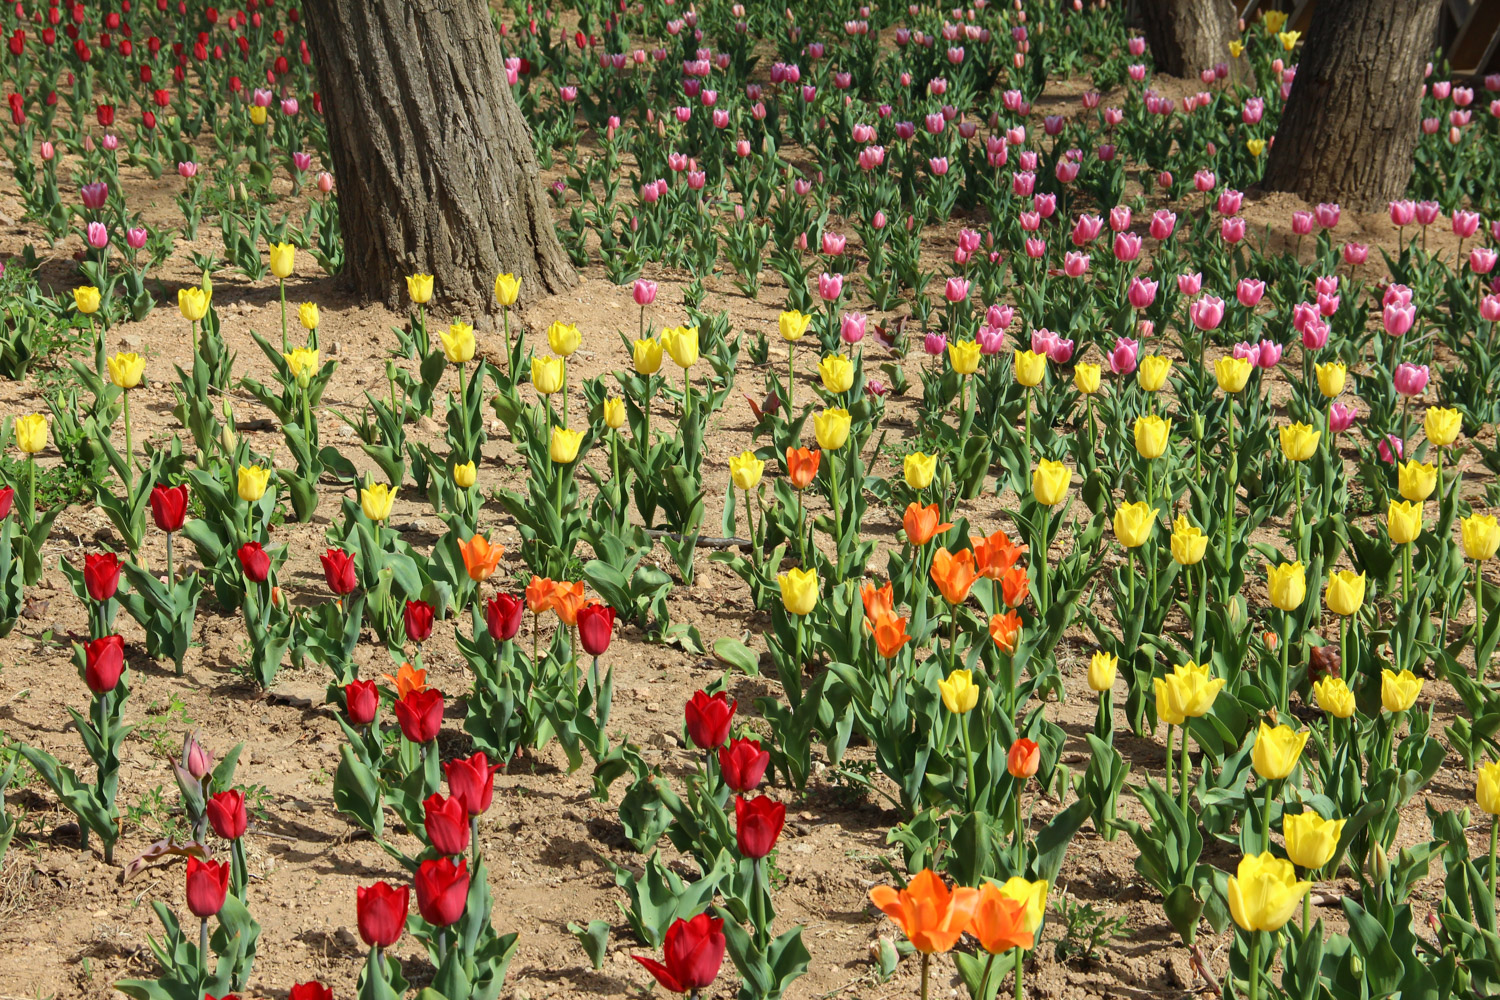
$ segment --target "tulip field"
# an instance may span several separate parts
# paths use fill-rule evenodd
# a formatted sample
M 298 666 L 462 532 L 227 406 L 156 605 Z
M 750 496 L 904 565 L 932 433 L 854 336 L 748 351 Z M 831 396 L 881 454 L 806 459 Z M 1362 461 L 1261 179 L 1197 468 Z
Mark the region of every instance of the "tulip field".
M 964 4 L 491 3 L 500 77 L 528 124 L 559 244 L 580 280 L 551 296 L 508 270 L 475 310 L 413 260 L 396 308 L 352 296 L 325 107 L 309 40 L 319 28 L 295 0 L 21 0 L 0 12 L 8 121 L 0 132 L 0 998 L 471 1000 L 663 996 L 749 1000 L 915 997 L 1485 998 L 1500 995 L 1500 563 L 1500 77 L 1460 79 L 1433 53 L 1408 190 L 1376 212 L 1258 190 L 1306 42 L 1274 8 L 1240 23 L 1218 65 L 1189 80 L 1159 75 L 1124 4 L 1087 0 Z

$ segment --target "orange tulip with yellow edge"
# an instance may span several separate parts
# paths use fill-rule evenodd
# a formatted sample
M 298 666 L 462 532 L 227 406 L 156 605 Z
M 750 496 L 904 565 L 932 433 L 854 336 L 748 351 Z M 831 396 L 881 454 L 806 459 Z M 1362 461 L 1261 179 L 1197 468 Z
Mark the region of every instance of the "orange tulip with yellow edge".
M 486 537 L 476 533 L 472 538 L 458 546 L 469 577 L 477 583 L 486 579 L 494 573 L 504 553 L 504 548 L 500 544 L 492 545 Z
M 897 925 L 916 950 L 925 954 L 950 952 L 970 925 L 973 914 L 979 902 L 979 890 L 965 887 L 950 889 L 937 874 L 925 868 L 909 882 L 906 888 L 899 891 L 889 886 L 878 886 L 870 891 L 870 900 Z

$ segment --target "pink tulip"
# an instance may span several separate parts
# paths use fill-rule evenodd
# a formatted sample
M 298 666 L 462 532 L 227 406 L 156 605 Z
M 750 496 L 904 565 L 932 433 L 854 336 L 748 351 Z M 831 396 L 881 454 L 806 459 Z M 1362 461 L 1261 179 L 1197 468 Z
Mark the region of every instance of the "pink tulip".
M 1493 323 L 1500 320 L 1500 294 L 1486 295 L 1481 301 L 1480 308 L 1481 315 L 1485 320 Z
M 846 245 L 846 237 L 829 231 L 824 231 L 821 238 L 821 246 L 823 254 L 829 256 L 840 256 L 844 253 Z
M 1383 326 L 1388 334 L 1393 337 L 1399 337 L 1410 331 L 1414 323 L 1415 315 L 1415 307 L 1409 304 L 1405 305 L 1394 303 L 1384 307 L 1382 315 Z
M 818 283 L 818 291 L 821 298 L 827 302 L 833 302 L 840 298 L 842 293 L 843 279 L 843 274 L 830 274 L 824 272 L 819 274 Z
M 975 231 L 967 229 L 961 229 L 958 239 L 959 246 L 967 252 L 972 253 L 979 249 L 981 242 L 981 237 L 979 233 Z
M 1310 212 L 1302 211 L 1292 212 L 1291 227 L 1293 233 L 1300 236 L 1310 234 L 1312 230 L 1314 219 Z
M 1417 223 L 1425 227 L 1432 224 L 1440 217 L 1441 207 L 1437 201 L 1422 201 L 1416 203 L 1414 212 Z
M 1052 345 L 1057 339 L 1057 335 L 1044 328 L 1031 331 L 1030 342 L 1032 353 L 1045 354 L 1049 353 Z
M 1407 200 L 1389 202 L 1389 211 L 1392 224 L 1398 227 L 1403 227 L 1412 224 L 1415 218 L 1416 206 L 1414 201 Z
M 999 353 L 1005 347 L 1005 329 L 982 323 L 976 335 L 976 341 L 980 348 L 982 355 L 989 356 Z
M 1069 184 L 1075 180 L 1080 170 L 1080 163 L 1070 159 L 1064 159 L 1057 162 L 1054 169 L 1055 176 L 1060 183 Z
M 1382 299 L 1382 306 L 1399 305 L 1405 306 L 1411 304 L 1413 295 L 1409 287 L 1400 283 L 1393 283 L 1387 287 Z
M 1055 214 L 1057 202 L 1056 196 L 1052 194 L 1035 194 L 1033 198 L 1033 208 L 1045 219 L 1050 218 Z
M 109 235 L 107 227 L 103 224 L 98 222 L 89 222 L 86 228 L 87 243 L 94 249 L 102 249 L 109 244 Z
M 311 155 L 305 152 L 295 152 L 292 155 L 294 169 L 299 173 L 305 172 L 310 168 L 312 160 Z
M 1344 244 L 1343 251 L 1343 257 L 1346 263 L 1352 266 L 1356 266 L 1364 264 L 1368 257 L 1369 251 L 1368 245 L 1352 242 Z
M 1217 204 L 1218 212 L 1224 216 L 1234 216 L 1240 212 L 1243 200 L 1243 193 L 1232 189 L 1226 189 L 1220 193 Z
M 939 356 L 943 354 L 946 349 L 947 343 L 947 339 L 944 334 L 933 332 L 926 335 L 924 339 L 924 352 L 931 356 Z
M 1355 422 L 1355 413 L 1353 408 L 1342 403 L 1332 403 L 1329 408 L 1328 423 L 1330 431 L 1336 434 L 1346 431 Z
M 1340 277 L 1336 274 L 1324 275 L 1315 277 L 1314 282 L 1315 293 L 1321 295 L 1333 295 L 1338 293 L 1340 285 Z
M 1404 362 L 1397 367 L 1393 377 L 1394 387 L 1398 393 L 1408 397 L 1420 395 L 1427 385 L 1430 375 L 1428 366 Z
M 1212 295 L 1206 295 L 1191 304 L 1189 309 L 1190 317 L 1195 326 L 1204 331 L 1216 329 L 1222 321 L 1224 313 L 1224 300 Z
M 1048 358 L 1052 363 L 1060 365 L 1068 363 L 1072 359 L 1075 345 L 1073 340 L 1056 336 L 1049 346 L 1047 352 Z
M 1341 302 L 1341 297 L 1337 295 L 1331 295 L 1323 293 L 1318 293 L 1317 298 L 1318 310 L 1322 316 L 1327 317 L 1334 315 L 1337 311 Z
M 1154 302 L 1158 289 L 1158 282 L 1136 277 L 1131 280 L 1127 293 L 1127 298 L 1133 308 L 1140 309 L 1146 309 Z
M 1090 260 L 1089 255 L 1068 251 L 1064 258 L 1064 273 L 1070 277 L 1080 277 L 1088 271 Z
M 1136 370 L 1139 344 L 1136 340 L 1122 337 L 1116 339 L 1115 346 L 1108 356 L 1108 360 L 1111 371 L 1116 375 L 1129 374 Z
M 1118 233 L 1128 230 L 1131 224 L 1132 212 L 1129 206 L 1123 205 L 1118 205 L 1110 210 L 1108 222 L 1112 231 Z
M 1099 216 L 1091 215 L 1082 215 L 1076 220 L 1072 233 L 1072 241 L 1075 246 L 1083 246 L 1098 238 L 1102 231 L 1104 221 Z
M 1012 173 L 1012 186 L 1013 194 L 1017 197 L 1030 197 L 1034 190 L 1035 176 L 1030 170 Z
M 1478 230 L 1480 219 L 1478 213 L 1464 210 L 1456 210 L 1453 214 L 1451 222 L 1453 233 L 1461 239 L 1467 239 L 1473 237 Z
M 1166 190 L 1172 186 L 1173 182 L 1173 176 L 1170 171 L 1162 171 L 1157 174 L 1156 182 L 1159 189 Z
M 1042 220 L 1039 212 L 1033 212 L 1021 211 L 1019 214 L 1019 223 L 1023 231 L 1030 232 L 1034 232 L 1039 229 Z
M 1186 296 L 1195 296 L 1199 294 L 1202 288 L 1202 275 L 1200 271 L 1190 274 L 1184 273 L 1178 275 L 1177 282 L 1180 293 Z
M 1246 220 L 1240 217 L 1227 217 L 1221 220 L 1221 237 L 1226 243 L 1233 244 L 1240 242 L 1246 236 L 1247 228 Z
M 1038 238 L 1028 238 L 1025 242 L 1024 246 L 1026 255 L 1032 259 L 1040 259 L 1045 255 L 1047 246 L 1046 241 Z
M 108 184 L 103 181 L 82 185 L 80 189 L 80 196 L 85 208 L 92 210 L 102 209 L 107 199 L 108 193 Z
M 1295 303 L 1292 310 L 1292 324 L 1295 329 L 1300 332 L 1304 331 L 1309 322 L 1319 319 L 1320 314 L 1315 304 L 1306 302 Z
M 1251 97 L 1244 102 L 1241 113 L 1242 121 L 1246 124 L 1257 124 L 1263 119 L 1265 104 L 1264 99 L 1259 97 Z
M 841 317 L 840 332 L 841 339 L 848 344 L 855 344 L 861 342 L 866 333 L 867 323 L 867 317 L 861 313 L 846 313 Z
M 1212 171 L 1204 170 L 1198 170 L 1194 176 L 1194 185 L 1196 190 L 1201 193 L 1213 190 L 1217 183 L 1216 175 Z
M 636 279 L 633 284 L 633 298 L 636 304 L 643 307 L 654 303 L 658 290 L 658 286 L 656 282 L 644 279 Z
M 1124 262 L 1131 262 L 1137 259 L 1142 249 L 1142 238 L 1136 234 L 1125 232 L 1116 233 L 1113 245 L 1113 253 L 1117 260 Z
M 967 299 L 969 292 L 970 281 L 956 277 L 948 277 L 945 286 L 945 298 L 950 303 L 958 303 Z
M 1261 300 L 1265 292 L 1266 287 L 1264 281 L 1254 279 L 1244 278 L 1238 282 L 1236 292 L 1237 298 L 1240 304 L 1248 308 L 1254 308 Z
M 1320 350 L 1326 345 L 1330 330 L 1329 325 L 1320 318 L 1311 318 L 1302 330 L 1302 346 L 1308 350 Z
M 1470 254 L 1470 267 L 1472 272 L 1476 274 L 1487 274 L 1496 266 L 1498 253 L 1493 249 L 1486 247 L 1475 247 Z
M 872 378 L 867 381 L 865 388 L 866 393 L 878 398 L 883 397 L 889 392 L 889 387 L 881 380 L 877 378 Z
M 986 312 L 986 322 L 990 325 L 1005 331 L 1014 320 L 1015 311 L 1013 307 L 997 303 L 990 306 Z
M 1395 464 L 1403 458 L 1404 447 L 1402 439 L 1393 434 L 1389 434 L 1377 443 L 1377 451 L 1381 460 L 1389 464 Z
M 1159 241 L 1165 240 L 1171 236 L 1174 230 L 1177 219 L 1176 214 L 1160 208 L 1153 215 L 1150 227 L 1150 235 Z
M 1315 217 L 1318 224 L 1321 228 L 1330 229 L 1337 226 L 1341 215 L 1341 206 L 1336 203 L 1319 203 L 1315 208 Z
M 147 241 L 148 237 L 148 231 L 143 227 L 135 227 L 127 230 L 125 234 L 125 241 L 130 248 L 137 250 L 143 248 Z
M 1263 340 L 1259 342 L 1257 356 L 1254 361 L 1257 366 L 1263 369 L 1270 369 L 1276 366 L 1282 357 L 1283 345 L 1270 340 Z

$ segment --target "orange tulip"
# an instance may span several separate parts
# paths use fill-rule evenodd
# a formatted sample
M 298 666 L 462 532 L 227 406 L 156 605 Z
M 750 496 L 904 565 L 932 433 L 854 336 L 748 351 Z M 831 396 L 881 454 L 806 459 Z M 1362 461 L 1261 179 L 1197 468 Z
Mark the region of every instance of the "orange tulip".
M 1007 760 L 1007 769 L 1012 777 L 1023 780 L 1036 775 L 1040 762 L 1039 745 L 1030 739 L 1022 737 L 1014 742 L 1008 753 Z
M 894 657 L 907 642 L 912 638 L 906 631 L 907 618 L 897 616 L 888 612 L 882 612 L 866 618 L 866 625 L 873 634 L 880 656 L 888 658 Z
M 967 598 L 974 583 L 978 578 L 975 572 L 973 553 L 969 549 L 962 550 L 956 555 L 941 547 L 934 557 L 930 575 L 948 602 L 954 605 L 962 604 Z
M 999 579 L 1014 566 L 1021 556 L 1027 551 L 1025 546 L 1018 546 L 1011 541 L 1003 530 L 998 530 L 987 538 L 977 537 L 971 539 L 971 545 L 974 550 L 977 570 L 981 576 L 991 579 Z
M 1004 895 L 996 884 L 986 883 L 979 888 L 979 901 L 974 911 L 969 930 L 983 949 L 991 954 L 1000 954 L 1014 948 L 1031 949 L 1034 944 L 1034 934 L 1026 929 L 1026 903 Z
M 469 576 L 476 582 L 482 581 L 494 573 L 504 552 L 503 545 L 493 545 L 482 535 L 476 533 L 471 539 L 459 545 L 459 549 Z
M 563 624 L 570 627 L 576 625 L 578 613 L 588 602 L 585 596 L 583 581 L 572 583 L 559 582 L 554 584 L 552 607 Z
M 942 523 L 938 505 L 935 503 L 923 508 L 915 501 L 908 505 L 903 516 L 903 524 L 908 538 L 913 545 L 921 546 L 931 540 L 935 535 L 952 527 L 952 523 Z
M 929 869 L 924 869 L 913 878 L 905 889 L 898 891 L 888 886 L 877 886 L 869 892 L 872 902 L 896 923 L 917 950 L 926 953 L 940 953 L 950 951 L 969 926 L 980 897 L 979 889 L 957 888 L 950 890 L 938 875 Z
M 388 673 L 381 676 L 395 688 L 398 701 L 404 699 L 408 694 L 425 690 L 427 686 L 425 682 L 426 669 L 416 669 L 408 662 L 403 662 L 394 677 Z
M 989 633 L 992 639 L 1002 651 L 1014 652 L 1022 623 L 1020 618 L 1016 611 L 1012 610 L 1003 615 L 996 614 L 991 617 L 989 627 Z
M 794 488 L 798 490 L 806 489 L 813 481 L 817 473 L 822 453 L 817 449 L 789 448 L 786 454 L 786 464 L 789 478 Z
M 1012 565 L 1000 578 L 1001 589 L 1006 604 L 1011 607 L 1016 607 L 1024 602 L 1029 592 L 1029 578 L 1025 569 L 1019 566 Z
M 865 585 L 860 592 L 867 618 L 877 618 L 883 615 L 894 615 L 893 587 L 891 582 L 887 582 L 884 586 L 877 588 L 872 585 Z
M 535 616 L 554 609 L 554 596 L 556 585 L 552 580 L 533 575 L 525 591 L 528 608 Z

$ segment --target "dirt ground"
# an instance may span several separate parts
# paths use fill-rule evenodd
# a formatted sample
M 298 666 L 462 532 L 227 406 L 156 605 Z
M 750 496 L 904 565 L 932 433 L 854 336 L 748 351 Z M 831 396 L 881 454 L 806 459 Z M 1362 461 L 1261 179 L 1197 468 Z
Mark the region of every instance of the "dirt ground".
M 334 809 L 330 784 L 343 737 L 321 697 L 327 678 L 321 668 L 284 669 L 270 693 L 259 693 L 236 672 L 245 638 L 240 618 L 203 606 L 183 678 L 139 655 L 142 634 L 126 614 L 119 615 L 135 682 L 125 717 L 140 726 L 123 749 L 120 802 L 131 813 L 116 857 L 126 862 L 160 834 L 177 802 L 169 762 L 191 729 L 216 756 L 243 741 L 237 781 L 257 788 L 249 833 L 250 909 L 264 928 L 249 995 L 281 998 L 293 982 L 317 978 L 350 997 L 364 952 L 354 926 L 355 887 L 407 875 Z M 497 777 L 496 802 L 480 828 L 500 931 L 522 934 L 507 988 L 513 998 L 624 997 L 654 988 L 616 904 L 623 899 L 604 860 L 638 865 L 620 830 L 615 805 L 594 801 L 587 767 L 571 775 L 556 748 L 514 762 Z M 158 932 L 150 901 L 182 907 L 182 869 L 177 863 L 151 868 L 122 884 L 120 868 L 78 851 L 78 827 L 35 780 L 9 797 L 22 828 L 0 870 L 0 999 L 113 997 L 115 979 L 154 973 L 146 936 Z M 789 806 L 778 864 L 788 879 L 777 895 L 778 931 L 800 922 L 813 962 L 789 998 L 913 996 L 917 964 L 909 961 L 884 985 L 874 979 L 870 946 L 895 930 L 868 904 L 867 889 L 884 879 L 879 856 L 900 857 L 884 840 L 895 814 L 819 774 L 801 799 L 773 789 Z M 1087 825 L 1075 840 L 1055 891 L 1127 918 L 1131 936 L 1107 943 L 1092 963 L 1059 964 L 1051 957 L 1060 922 L 1052 920 L 1026 980 L 1033 997 L 1178 997 L 1202 988 L 1162 914 L 1159 897 L 1133 871 L 1134 847 L 1126 836 L 1106 844 Z M 79 504 L 61 514 L 46 550 L 47 571 L 16 631 L 0 642 L 0 737 L 35 744 L 91 774 L 62 706 L 84 707 L 88 694 L 71 667 L 69 642 L 87 632 L 84 612 L 57 565 L 115 541 L 103 513 Z M 696 761 L 682 744 L 682 703 L 725 669 L 711 659 L 652 644 L 626 631 L 606 656 L 617 677 L 614 726 L 671 774 L 686 774 Z M 319 303 L 326 357 L 339 363 L 320 414 L 322 439 L 358 448 L 331 410 L 357 413 L 366 389 L 381 390 L 398 314 L 357 305 L 299 254 L 299 275 L 288 284 L 288 301 Z M 171 366 L 189 361 L 188 331 L 175 310 L 175 288 L 194 279 L 186 250 L 211 248 L 210 237 L 179 249 L 158 278 L 162 305 L 146 319 L 111 331 L 110 348 L 145 352 L 149 383 L 134 396 L 137 439 L 166 440 L 173 431 Z M 635 328 L 630 289 L 614 287 L 594 265 L 569 294 L 527 304 L 520 317 L 535 330 L 561 318 L 586 331 L 573 371 L 586 377 L 629 365 L 614 330 Z M 754 612 L 748 590 L 727 568 L 700 558 L 696 583 L 671 592 L 671 619 L 697 625 L 707 642 L 729 633 L 762 647 L 766 619 Z M 239 354 L 239 373 L 268 381 L 272 371 L 250 338 L 251 330 L 270 335 L 280 324 L 275 286 L 223 275 L 214 284 L 224 338 Z M 729 458 L 750 445 L 751 414 L 740 393 L 757 394 L 763 374 L 742 355 L 735 393 L 705 443 L 706 525 L 718 525 Z M 329 488 L 312 523 L 280 527 L 271 540 L 294 543 L 281 583 L 294 602 L 327 600 L 317 555 L 337 499 Z M 1082 773 L 1095 707 L 1082 677 L 1091 648 L 1077 628 L 1058 650 L 1070 697 L 1048 711 L 1073 736 L 1063 762 Z M 472 682 L 451 641 L 452 621 L 441 623 L 423 651 L 431 682 L 449 694 L 444 755 L 465 751 L 461 698 Z M 758 302 L 746 300 L 725 276 L 708 280 L 707 310 L 729 309 L 736 331 L 773 334 L 781 295 L 771 274 Z M 46 280 L 69 285 L 76 240 L 47 248 L 34 228 L 12 224 L 0 236 L 0 254 L 37 242 Z M 151 225 L 173 224 L 176 180 L 134 178 L 126 184 Z M 1437 809 L 1461 808 L 1471 801 L 1471 780 L 1452 754 L 1425 797 Z M 414 494 L 399 498 L 391 522 L 415 545 L 431 544 L 440 525 Z M 492 432 L 480 474 L 481 488 L 524 482 L 508 440 Z M 259 451 L 286 456 L 278 432 L 247 393 L 235 399 L 236 417 Z M 480 519 L 510 551 L 496 580 L 513 590 L 521 578 L 517 531 L 493 502 Z M 603 918 L 613 925 L 608 957 L 596 974 L 565 925 Z M 1375 244 L 1395 239 L 1387 218 L 1346 213 L 1335 237 Z M 1162 744 L 1121 735 L 1116 742 L 1136 773 L 1162 778 Z M 663 283 L 650 317 L 658 324 L 679 322 L 684 276 L 647 271 Z M 1246 203 L 1252 233 L 1269 223 L 1284 230 L 1296 200 L 1277 196 Z M 34 381 L 0 384 L 0 406 L 7 415 L 43 410 Z M 959 508 L 979 528 L 1011 527 L 999 514 L 1014 499 L 989 495 Z M 729 684 L 745 714 L 773 682 L 736 675 Z M 416 986 L 431 973 L 409 936 L 394 949 Z M 1229 935 L 1203 935 L 1204 951 L 1217 976 L 1226 970 Z M 1442 726 L 1463 708 L 1446 685 L 1428 683 Z M 892 538 L 900 512 L 872 506 L 867 533 Z M 1421 800 L 1411 807 L 1398 844 L 1427 839 Z M 910 428 L 917 402 L 891 399 L 886 425 Z M 948 960 L 937 964 L 938 997 L 963 994 Z M 385 652 L 366 642 L 362 677 L 391 669 Z M 0 182 L 0 212 L 14 220 L 22 214 L 13 184 Z M 1415 894 L 1419 927 L 1441 886 L 1431 878 Z M 162 535 L 151 530 L 145 551 L 154 566 L 163 563 Z M 935 260 L 952 252 L 938 226 L 927 243 Z M 705 996 L 731 997 L 735 978 L 727 971 Z M 770 364 L 784 371 L 785 352 L 774 338 Z M 438 424 L 423 421 L 414 437 L 438 438 Z M 796 366 L 805 380 L 813 366 L 810 352 Z M 498 362 L 498 336 L 481 345 Z M 1125 795 L 1121 811 L 1137 817 L 1135 802 Z M 917 356 L 906 361 L 918 393 Z M 1057 805 L 1043 802 L 1038 822 Z

